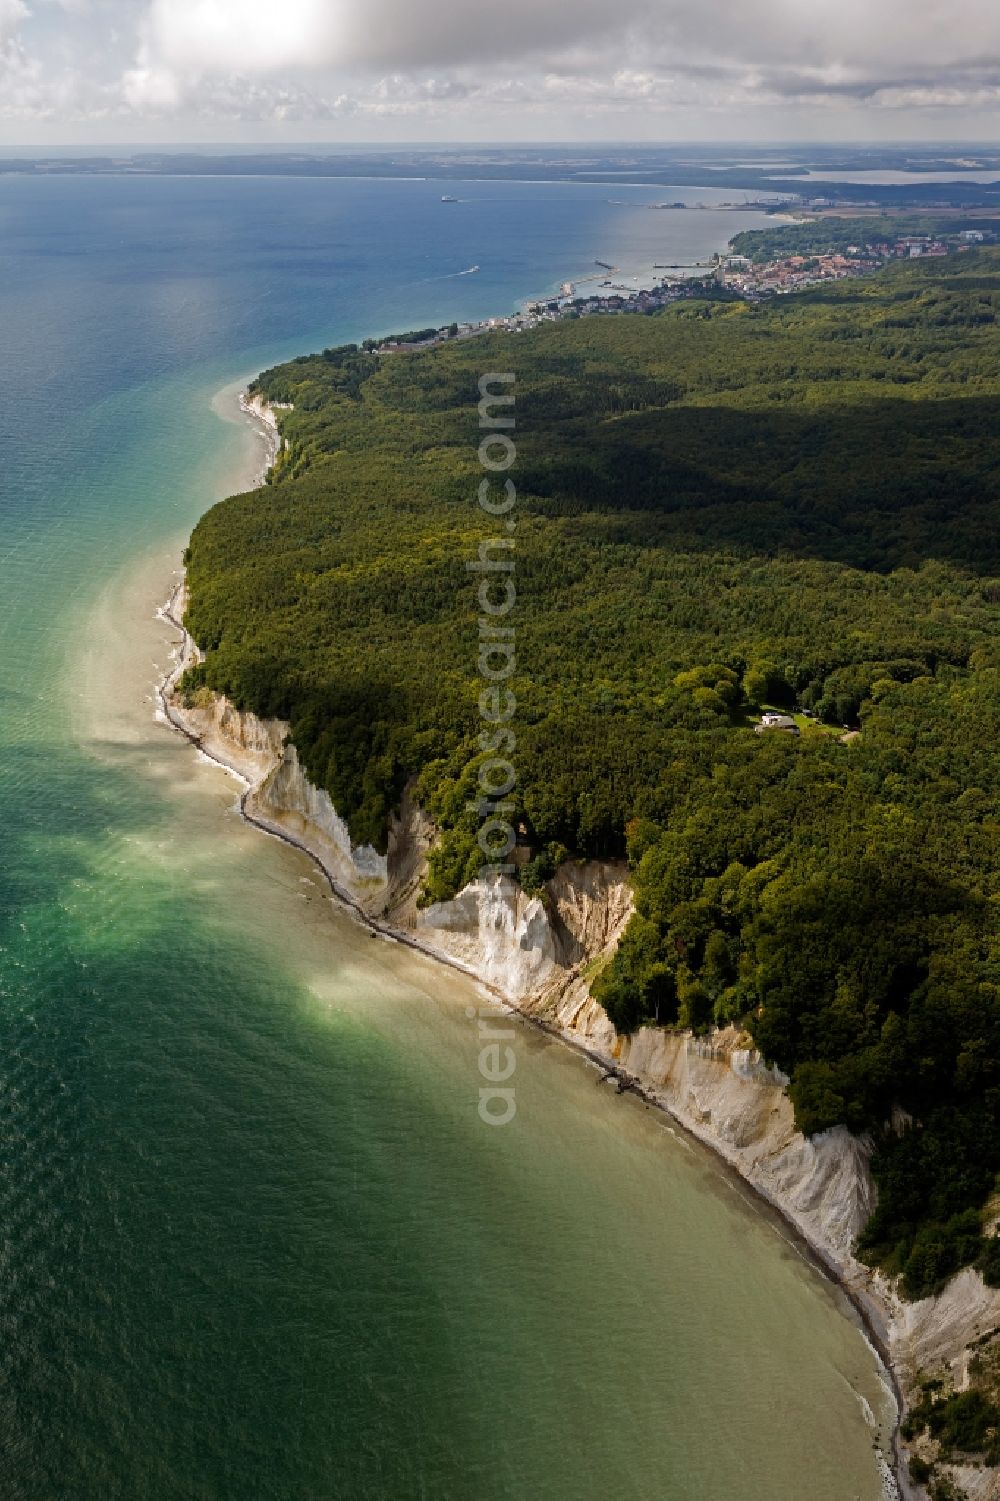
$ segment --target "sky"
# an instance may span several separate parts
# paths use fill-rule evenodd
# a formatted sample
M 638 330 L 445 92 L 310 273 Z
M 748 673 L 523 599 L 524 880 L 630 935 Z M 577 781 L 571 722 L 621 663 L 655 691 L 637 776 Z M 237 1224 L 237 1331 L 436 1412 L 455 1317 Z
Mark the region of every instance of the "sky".
M 790 140 L 1000 140 L 1000 4 L 995 0 L 655 0 L 207 0 L 0 0 L 0 144 L 364 142 Z

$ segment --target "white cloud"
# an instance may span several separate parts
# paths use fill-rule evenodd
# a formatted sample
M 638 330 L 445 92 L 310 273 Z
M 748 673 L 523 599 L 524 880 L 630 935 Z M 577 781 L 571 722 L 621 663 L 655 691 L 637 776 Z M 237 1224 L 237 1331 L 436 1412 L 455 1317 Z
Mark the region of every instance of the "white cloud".
M 625 0 L 625 16 L 602 0 L 573 0 L 572 5 L 549 0 L 506 0 L 502 6 L 465 0 L 285 0 L 277 5 L 271 0 L 152 0 L 147 26 L 148 37 L 166 63 L 178 69 L 274 73 L 290 68 L 436 67 L 474 62 L 486 67 L 494 60 L 564 49 L 572 38 L 621 34 L 624 18 L 650 11 L 654 0 Z
M 823 108 L 862 102 L 881 110 L 939 108 L 945 99 L 985 107 L 1000 79 L 1000 10 L 993 0 L 961 0 L 958 9 L 908 0 L 840 0 L 837 6 L 811 6 L 799 0 L 713 0 L 616 0 L 506 0 L 503 6 L 458 0 L 151 0 L 141 22 L 141 43 L 135 63 L 122 74 L 122 94 L 132 110 L 205 112 L 226 93 L 241 116 L 252 98 L 270 115 L 268 80 L 308 92 L 319 117 L 328 117 L 347 90 L 357 110 L 375 114 L 462 111 L 474 100 L 542 107 L 607 111 L 733 108 L 811 102 Z M 508 74 L 512 63 L 522 65 L 516 90 Z
M 129 107 L 139 113 L 150 111 L 154 113 L 175 108 L 181 100 L 181 87 L 175 74 L 167 68 L 151 60 L 148 48 L 142 47 L 134 67 L 127 69 L 123 75 L 122 86 L 123 97 Z
M 939 118 L 960 112 L 1000 113 L 1000 5 L 986 0 L 839 0 L 836 6 L 811 5 L 804 0 L 622 0 L 422 0 L 0 0 L 0 115 L 88 118 L 273 121 L 421 117 L 444 135 L 476 134 L 487 119 L 516 133 L 523 115 L 553 137 L 576 120 L 632 121 L 642 135 L 659 126 L 665 136 L 679 120 L 735 118 L 737 130 L 753 133 L 756 121 L 807 110 L 889 118 L 922 111 Z
M 1000 62 L 1000 10 L 993 0 L 961 0 L 957 6 L 908 0 L 839 0 L 836 6 L 809 5 L 801 0 L 712 0 L 619 0 L 612 6 L 605 0 L 506 0 L 503 5 L 463 0 L 255 0 L 152 0 L 145 25 L 148 42 L 162 62 L 180 72 L 278 73 L 290 69 L 411 69 L 473 65 L 486 72 L 500 60 L 534 58 L 548 62 L 578 53 L 606 68 L 658 63 L 660 67 L 711 62 L 723 67 L 745 67 L 748 63 L 836 69 L 860 78 L 883 72 L 899 77 L 918 64 L 942 70 L 984 61 Z
M 7 41 L 15 35 L 20 24 L 28 16 L 29 12 L 27 7 L 22 0 L 0 0 L 0 43 Z
M 338 0 L 331 4 L 326 0 L 252 0 L 153 0 L 146 27 L 149 47 L 164 64 L 180 72 L 249 73 L 272 73 L 313 66 L 333 55 L 336 49 Z

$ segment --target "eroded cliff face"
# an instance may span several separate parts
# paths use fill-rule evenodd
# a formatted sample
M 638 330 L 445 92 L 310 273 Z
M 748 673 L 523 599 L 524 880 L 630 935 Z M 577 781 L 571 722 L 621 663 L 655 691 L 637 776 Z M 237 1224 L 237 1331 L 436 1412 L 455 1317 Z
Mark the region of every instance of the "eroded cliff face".
M 289 726 L 283 721 L 261 719 L 251 713 L 238 711 L 226 698 L 199 693 L 190 704 L 172 693 L 169 708 L 205 754 L 236 774 L 247 786 L 243 810 L 259 824 L 301 846 L 317 858 L 340 889 L 368 909 L 380 904 L 388 883 L 388 859 L 369 846 L 353 846 L 346 823 L 339 816 L 328 794 L 310 783 L 303 772 L 294 746 L 289 742 Z
M 527 895 L 510 877 L 480 879 L 470 884 L 453 899 L 406 915 L 414 931 L 426 945 L 463 963 L 510 1002 L 527 1011 L 527 1002 L 603 951 L 613 949 L 632 911 L 632 899 L 625 866 L 609 862 L 568 862 L 548 885 L 544 897 Z
M 959 1494 L 965 1497 L 967 1501 L 1000 1501 L 1000 1478 L 994 1469 L 979 1469 L 969 1466 L 948 1466 L 941 1467 L 945 1475 L 949 1476 L 959 1488 Z
M 241 409 L 248 415 L 256 419 L 272 430 L 276 438 L 278 434 L 278 412 L 293 410 L 290 403 L 272 403 L 260 394 L 251 395 L 244 394 L 240 400 Z
M 388 879 L 387 857 L 368 845 L 354 847 L 346 824 L 337 813 L 328 793 L 313 786 L 304 775 L 294 745 L 283 744 L 281 756 L 259 785 L 251 789 L 246 810 L 268 822 L 318 854 L 337 882 L 367 906 L 384 894 Z
M 164 698 L 169 715 L 207 754 L 239 775 L 247 786 L 244 809 L 261 826 L 304 847 L 324 868 L 340 893 L 379 925 L 390 927 L 410 942 L 472 973 L 525 1016 L 543 1025 L 618 1073 L 620 1083 L 635 1085 L 717 1152 L 783 1213 L 850 1290 L 890 1358 L 905 1393 L 924 1375 L 947 1369 L 959 1387 L 966 1383 L 970 1344 L 1000 1328 L 1000 1291 L 986 1287 L 978 1273 L 968 1269 L 955 1278 L 938 1298 L 903 1304 L 884 1278 L 857 1262 L 851 1247 L 876 1203 L 868 1142 L 839 1127 L 807 1140 L 796 1129 L 783 1074 L 766 1066 L 746 1035 L 729 1026 L 702 1038 L 648 1027 L 621 1037 L 590 992 L 590 982 L 611 956 L 633 910 L 627 868 L 617 862 L 566 862 L 540 897 L 530 897 L 509 877 L 475 881 L 449 901 L 419 910 L 416 900 L 435 830 L 427 815 L 406 796 L 390 831 L 388 856 L 354 845 L 329 796 L 307 782 L 285 724 L 238 712 L 222 698 L 187 707 L 170 693 Z M 977 1497 L 1000 1494 L 994 1478 L 964 1470 L 960 1478 Z
M 590 992 L 590 981 L 612 954 L 632 912 L 632 894 L 625 865 L 612 862 L 565 862 L 541 896 L 529 896 L 509 877 L 476 880 L 451 900 L 419 910 L 416 900 L 434 830 L 428 817 L 407 798 L 391 830 L 388 857 L 369 847 L 355 847 L 328 795 L 310 784 L 287 737 L 289 726 L 240 713 L 218 697 L 204 707 L 176 707 L 206 753 L 239 773 L 248 784 L 244 808 L 259 824 L 303 846 L 323 865 L 339 890 L 370 916 L 391 924 L 425 949 L 465 968 L 518 1009 L 635 1081 L 692 1132 L 708 1143 L 789 1216 L 809 1241 L 860 1290 L 882 1300 L 871 1273 L 853 1260 L 850 1247 L 876 1202 L 867 1143 L 838 1128 L 806 1141 L 797 1130 L 781 1073 L 767 1068 L 746 1037 L 730 1026 L 703 1039 L 649 1027 L 621 1037 Z
M 694 1134 L 705 1140 L 771 1201 L 780 1206 L 813 1245 L 841 1268 L 850 1260 L 852 1243 L 874 1209 L 875 1191 L 870 1171 L 868 1143 L 851 1136 L 845 1128 L 836 1128 L 807 1140 L 797 1131 L 784 1075 L 767 1067 L 746 1036 L 731 1026 L 702 1037 L 644 1027 L 628 1038 L 617 1034 L 601 1007 L 578 985 L 555 997 L 551 992 L 532 1003 L 538 1012 L 550 1015 L 568 1035 L 578 1037 L 590 1048 L 616 1061 Z

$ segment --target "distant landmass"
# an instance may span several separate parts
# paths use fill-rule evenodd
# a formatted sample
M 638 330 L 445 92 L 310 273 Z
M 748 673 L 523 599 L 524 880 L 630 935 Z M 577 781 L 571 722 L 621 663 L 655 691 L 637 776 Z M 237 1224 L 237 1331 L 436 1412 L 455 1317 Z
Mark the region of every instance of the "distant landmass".
M 0 173 L 52 174 L 199 175 L 423 178 L 443 181 L 479 179 L 604 183 L 616 189 L 634 185 L 727 189 L 764 196 L 774 202 L 792 197 L 809 203 L 829 206 L 865 204 L 884 208 L 989 207 L 1000 205 L 1000 184 L 975 180 L 995 169 L 1000 179 L 1000 153 L 993 147 L 944 154 L 941 149 L 888 148 L 848 151 L 811 147 L 753 150 L 754 160 L 711 148 L 628 148 L 602 154 L 591 149 L 395 149 L 341 152 L 319 147 L 294 151 L 153 150 L 122 155 L 59 154 L 0 158 Z M 872 182 L 869 174 L 905 176 L 905 181 Z M 921 174 L 950 175 L 953 181 L 921 181 Z M 840 180 L 859 173 L 857 181 Z

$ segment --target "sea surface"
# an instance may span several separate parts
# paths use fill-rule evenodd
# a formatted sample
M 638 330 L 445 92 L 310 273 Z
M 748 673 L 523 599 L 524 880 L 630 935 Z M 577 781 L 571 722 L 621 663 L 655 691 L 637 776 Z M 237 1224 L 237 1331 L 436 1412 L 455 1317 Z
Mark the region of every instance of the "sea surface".
M 266 364 L 310 348 L 381 331 L 502 311 L 606 260 L 639 274 L 655 260 L 702 259 L 754 216 L 645 210 L 643 194 L 613 205 L 602 188 L 467 184 L 444 206 L 434 183 L 94 178 L 0 178 L 0 1496 L 11 1501 L 717 1501 L 878 1501 L 877 1431 L 891 1428 L 891 1406 L 874 1357 L 845 1303 L 774 1220 L 705 1153 L 552 1040 L 517 1028 L 517 1119 L 500 1130 L 478 1117 L 476 988 L 461 976 L 362 932 L 336 910 L 305 858 L 241 824 L 234 785 L 155 719 L 154 687 L 168 665 L 172 634 L 154 613 L 171 588 L 187 531 L 211 501 L 250 480 L 263 446 L 236 411 L 239 385 Z

